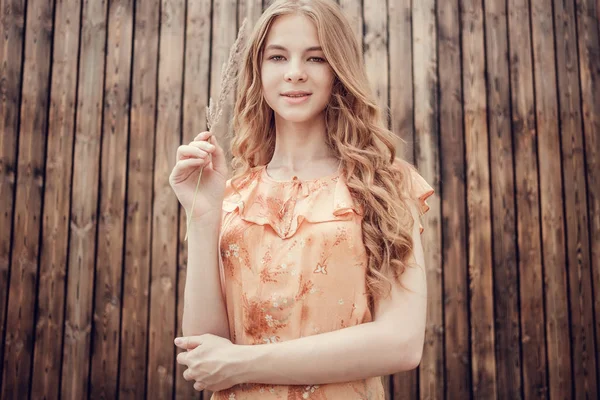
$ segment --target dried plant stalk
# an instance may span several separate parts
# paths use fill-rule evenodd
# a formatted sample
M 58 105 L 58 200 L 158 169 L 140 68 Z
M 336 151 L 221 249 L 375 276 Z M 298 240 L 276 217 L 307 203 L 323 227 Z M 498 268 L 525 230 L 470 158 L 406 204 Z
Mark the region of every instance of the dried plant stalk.
M 239 67 L 246 41 L 246 29 L 247 19 L 245 18 L 240 26 L 237 37 L 230 50 L 228 60 L 222 67 L 220 91 L 216 105 L 211 97 L 208 104 L 210 105 L 206 108 L 207 128 L 212 133 L 212 128 L 218 123 L 222 115 L 223 106 L 229 94 L 236 83 Z M 188 234 L 192 219 L 197 194 L 202 177 L 203 167 L 200 171 L 194 194 L 191 208 L 187 223 L 185 241 L 188 237 Z

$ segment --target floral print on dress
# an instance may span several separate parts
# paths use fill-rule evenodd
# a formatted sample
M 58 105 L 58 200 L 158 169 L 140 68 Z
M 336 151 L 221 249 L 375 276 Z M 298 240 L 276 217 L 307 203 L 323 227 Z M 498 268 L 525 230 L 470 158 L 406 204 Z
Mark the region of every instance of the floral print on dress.
M 337 330 L 371 321 L 366 284 L 367 255 L 362 240 L 362 209 L 355 203 L 341 174 L 314 180 L 303 181 L 296 179 L 280 182 L 269 177 L 264 166 L 254 168 L 240 183 L 239 193 L 235 193 L 228 181 L 223 208 L 222 226 L 219 241 L 221 282 L 229 319 L 230 337 L 234 343 L 249 345 L 267 345 L 311 335 Z M 380 377 L 374 377 L 351 382 L 317 385 L 284 385 L 244 384 L 213 394 L 215 400 L 279 399 L 286 400 L 299 399 L 329 400 L 346 399 L 383 400 L 385 395 Z M 434 192 L 430 186 L 412 169 L 411 181 L 414 197 L 420 201 L 422 214 L 429 208 L 424 200 Z

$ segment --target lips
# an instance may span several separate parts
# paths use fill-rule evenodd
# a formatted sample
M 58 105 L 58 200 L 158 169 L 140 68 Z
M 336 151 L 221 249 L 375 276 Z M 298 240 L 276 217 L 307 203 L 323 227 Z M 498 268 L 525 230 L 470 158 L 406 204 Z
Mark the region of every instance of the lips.
M 310 92 L 302 91 L 288 91 L 281 94 L 283 96 L 293 98 L 298 98 L 311 95 L 311 93 Z

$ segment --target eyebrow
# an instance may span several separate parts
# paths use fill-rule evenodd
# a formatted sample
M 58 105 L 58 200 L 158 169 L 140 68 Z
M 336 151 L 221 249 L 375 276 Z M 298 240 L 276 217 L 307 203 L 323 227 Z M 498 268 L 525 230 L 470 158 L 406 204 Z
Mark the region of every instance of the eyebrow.
M 282 50 L 287 51 L 287 49 L 283 46 L 275 44 L 272 44 L 268 46 L 267 45 L 266 50 L 268 50 L 272 49 L 277 50 Z M 306 49 L 305 48 L 305 52 L 316 51 L 323 51 L 323 50 L 321 46 L 313 46 Z

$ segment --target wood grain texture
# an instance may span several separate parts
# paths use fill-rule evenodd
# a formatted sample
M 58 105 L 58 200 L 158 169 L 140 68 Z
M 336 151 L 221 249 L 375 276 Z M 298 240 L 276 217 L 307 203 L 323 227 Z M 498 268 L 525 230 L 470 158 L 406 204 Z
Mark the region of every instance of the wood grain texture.
M 494 302 L 498 395 L 502 398 L 521 398 L 523 386 L 521 379 L 522 363 L 519 349 L 520 343 L 519 283 L 517 248 L 517 223 L 516 218 L 513 145 L 511 131 L 510 74 L 509 70 L 507 1 L 488 1 L 485 4 L 486 53 L 488 74 L 487 85 L 487 99 L 490 111 L 488 115 L 490 148 L 493 242 L 494 272 Z
M 0 162 L 0 388 L 3 380 L 6 318 L 9 290 L 9 281 L 11 266 L 11 239 L 13 235 L 13 222 L 15 206 L 14 199 L 16 189 L 17 171 L 17 150 L 19 134 L 19 114 L 21 99 L 21 77 L 23 66 L 23 46 L 24 36 L 25 2 L 21 0 L 3 0 L 0 4 L 0 80 L 1 84 L 0 97 Z
M 439 104 L 440 167 L 440 185 L 442 218 L 441 225 L 441 234 L 443 269 L 443 299 L 444 321 L 445 397 L 450 398 L 465 399 L 470 397 L 471 378 L 470 357 L 469 305 L 468 284 L 467 235 L 468 231 L 466 201 L 465 140 L 464 133 L 461 78 L 461 53 L 459 1 L 455 0 L 437 3 L 438 65 L 439 83 Z
M 175 337 L 177 273 L 176 269 L 178 234 L 178 203 L 167 180 L 176 161 L 176 152 L 181 140 L 181 128 L 185 26 L 185 0 L 163 0 L 161 4 L 158 76 L 158 103 L 156 127 L 156 150 L 154 164 L 154 180 L 152 242 L 152 263 L 151 268 L 148 373 L 147 393 L 151 393 L 156 399 L 167 399 L 173 397 L 174 383 L 175 348 L 173 342 Z
M 524 399 L 547 398 L 547 373 L 543 287 L 539 200 L 537 137 L 535 121 L 535 106 L 531 48 L 529 5 L 528 0 L 508 0 L 509 20 L 510 61 L 512 126 L 515 167 L 515 178 L 519 267 L 519 277 L 521 320 L 521 348 L 523 371 L 523 395 Z
M 187 13 L 184 82 L 197 82 L 193 85 L 185 85 L 183 95 L 183 123 L 182 144 L 186 144 L 192 141 L 198 133 L 206 130 L 206 108 L 208 104 L 209 92 L 210 62 L 210 40 L 212 25 L 210 16 L 211 12 L 211 0 L 188 2 Z M 186 212 L 179 206 L 179 237 L 177 263 L 177 336 L 183 336 L 182 323 L 187 265 L 187 252 L 188 242 L 184 241 L 187 228 Z M 183 373 L 186 368 L 176 363 L 175 374 L 175 395 L 176 399 L 202 398 L 202 394 L 195 391 L 192 384 L 183 378 Z M 190 42 L 196 45 L 189 46 Z
M 11 271 L 9 284 L 4 349 L 2 388 L 0 399 L 16 399 L 27 398 L 30 394 L 31 369 L 35 337 L 37 283 L 39 278 L 39 262 L 45 181 L 46 138 L 48 123 L 48 102 L 53 24 L 53 1 L 46 0 L 28 1 L 27 9 L 22 89 L 20 111 L 18 161 L 13 228 Z
M 488 130 L 486 120 L 488 109 L 486 97 L 483 21 L 482 4 L 473 0 L 462 0 L 461 5 L 463 65 L 463 91 L 466 161 L 467 183 L 467 199 L 469 232 L 468 236 L 469 250 L 468 254 L 470 299 L 472 375 L 472 394 L 474 398 L 493 398 L 497 396 L 495 348 L 493 311 L 492 242 L 490 191 L 489 148 Z
M 375 97 L 382 110 L 383 118 L 386 124 L 388 123 L 388 112 L 389 102 L 388 83 L 389 85 L 387 18 L 386 19 L 387 9 L 386 0 L 371 0 L 363 3 L 364 35 L 363 42 L 364 60 L 369 81 Z
M 63 335 L 65 288 L 68 252 L 71 185 L 77 85 L 77 72 L 80 23 L 80 1 L 56 2 L 50 97 L 50 105 L 47 140 L 44 203 L 42 226 L 42 239 L 38 293 L 38 306 L 32 380 L 32 398 L 58 398 L 60 383 L 60 368 L 62 361 L 62 341 Z
M 398 137 L 397 144 L 398 156 L 414 164 L 414 138 L 413 77 L 413 52 L 412 29 L 412 9 L 410 0 L 388 1 L 389 45 L 389 55 L 390 129 Z
M 155 120 L 156 104 L 158 34 L 159 26 L 159 0 L 141 2 L 136 4 L 134 20 L 130 123 L 127 192 L 125 242 L 125 256 L 123 268 L 122 320 L 120 333 L 119 382 L 118 392 L 120 398 L 141 398 L 148 397 L 146 389 L 148 336 L 149 278 L 151 258 L 152 210 L 153 180 Z
M 531 0 L 531 12 L 536 110 L 537 142 L 538 149 L 542 246 L 544 266 L 544 279 L 546 322 L 546 340 L 548 363 L 549 398 L 571 398 L 571 347 L 570 343 L 567 277 L 565 246 L 565 231 L 562 193 L 563 189 L 557 95 L 552 5 L 550 0 Z
M 592 290 L 594 302 L 595 327 L 596 341 L 595 357 L 596 361 L 597 384 L 600 385 L 600 328 L 600 274 L 600 22 L 597 18 L 600 6 L 592 0 L 576 0 L 576 6 L 577 28 L 580 74 L 585 152 L 588 211 L 589 219 L 590 254 L 590 267 L 592 271 Z
M 73 164 L 72 192 L 69 239 L 69 251 L 62 369 L 61 398 L 78 399 L 88 397 L 90 379 L 89 375 L 94 285 L 95 256 L 97 245 L 98 182 L 100 178 L 100 162 L 104 89 L 106 27 L 107 21 L 107 1 L 83 1 L 82 6 L 80 45 L 79 79 L 75 130 L 75 144 Z
M 437 38 L 435 0 L 423 0 L 418 2 L 413 2 L 412 11 L 413 18 L 412 31 L 413 45 L 416 50 L 413 54 L 414 105 L 415 147 L 415 163 L 420 173 L 431 186 L 439 194 L 439 137 Z M 442 288 L 443 283 L 441 255 L 440 196 L 432 196 L 428 201 L 430 208 L 422 223 L 424 230 L 421 236 L 425 251 L 424 256 L 427 278 L 428 307 L 423 356 L 419 367 L 420 391 L 420 398 L 442 398 L 444 391 L 444 332 Z
M 592 288 L 591 283 L 590 237 L 588 224 L 583 133 L 581 106 L 580 76 L 578 72 L 578 63 L 575 10 L 573 2 L 566 2 L 555 0 L 554 5 L 554 17 L 557 73 L 559 92 L 559 111 L 561 134 L 562 160 L 562 168 L 564 187 L 564 201 L 566 225 L 567 254 L 570 304 L 570 315 L 573 364 L 573 378 L 576 398 L 597 398 L 597 375 L 595 355 Z
M 127 153 L 122 151 L 128 147 L 129 123 L 130 82 L 133 16 L 133 2 L 129 0 L 109 2 L 106 65 L 103 108 L 103 122 L 100 179 L 98 234 L 93 314 L 90 398 L 113 398 L 117 397 L 120 343 L 122 295 L 122 282 L 127 172 Z

